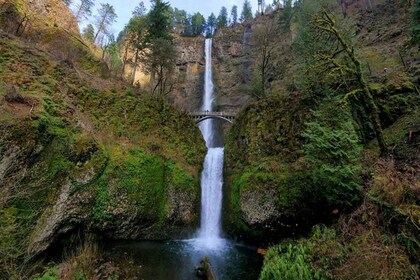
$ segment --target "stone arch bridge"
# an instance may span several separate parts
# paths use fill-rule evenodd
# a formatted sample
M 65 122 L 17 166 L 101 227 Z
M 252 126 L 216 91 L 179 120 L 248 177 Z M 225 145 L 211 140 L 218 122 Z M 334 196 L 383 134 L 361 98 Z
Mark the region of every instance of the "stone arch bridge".
M 220 119 L 228 122 L 231 123 L 235 120 L 236 112 L 218 112 L 204 111 L 202 112 L 191 112 L 190 114 L 193 119 L 197 124 L 205 120 L 210 119 Z

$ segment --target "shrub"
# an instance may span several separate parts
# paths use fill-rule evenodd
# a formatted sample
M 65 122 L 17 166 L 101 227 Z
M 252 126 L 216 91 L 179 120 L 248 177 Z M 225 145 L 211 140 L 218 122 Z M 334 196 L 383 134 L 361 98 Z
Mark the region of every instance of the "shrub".
M 326 200 L 332 206 L 351 206 L 359 199 L 361 187 L 360 180 L 361 167 L 360 164 L 360 158 L 361 148 L 349 114 L 343 110 L 338 110 L 332 106 L 327 106 L 313 113 L 315 119 L 311 122 L 306 123 L 307 127 L 303 135 L 308 141 L 305 150 L 307 156 L 307 160 L 311 165 L 311 178 L 315 194 Z

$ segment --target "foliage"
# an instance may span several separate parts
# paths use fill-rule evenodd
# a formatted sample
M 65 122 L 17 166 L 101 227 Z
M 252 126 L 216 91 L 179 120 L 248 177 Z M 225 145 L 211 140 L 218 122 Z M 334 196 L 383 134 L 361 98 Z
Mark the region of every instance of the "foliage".
M 240 19 L 241 21 L 245 21 L 249 20 L 253 18 L 252 12 L 252 8 L 250 3 L 248 0 L 244 0 L 242 11 Z
M 190 20 L 188 20 L 188 24 L 186 29 L 185 30 L 182 34 L 188 36 L 198 36 L 203 34 L 205 30 L 206 23 L 205 19 L 203 15 L 199 13 L 194 13 L 196 14 L 192 15 Z
M 358 143 L 358 138 L 348 113 L 344 110 L 337 110 L 337 106 L 333 103 L 329 107 L 313 112 L 314 118 L 312 121 L 307 123 L 307 128 L 303 134 L 308 141 L 305 150 L 308 162 L 311 164 L 311 174 L 314 187 L 313 192 L 325 197 L 326 201 L 333 206 L 350 206 L 359 200 L 361 187 L 360 180 L 361 167 L 360 164 L 360 156 L 361 148 Z
M 153 40 L 157 39 L 172 40 L 170 33 L 171 21 L 170 7 L 169 3 L 165 2 L 161 0 L 153 0 L 151 9 L 148 14 L 147 19 L 148 17 L 148 32 L 146 38 L 146 42 L 150 43 Z M 153 50 L 153 44 L 152 46 L 152 52 Z
M 92 24 L 88 24 L 83 30 L 83 36 L 89 41 L 93 43 L 94 41 L 95 33 L 94 28 Z
M 172 77 L 177 57 L 176 49 L 175 48 L 171 41 L 162 38 L 158 38 L 151 41 L 152 48 L 148 54 L 144 57 L 145 68 L 148 73 L 151 73 L 152 77 L 154 77 L 153 82 L 151 86 L 151 92 L 159 94 L 161 96 L 168 94 L 172 90 L 173 84 Z
M 277 56 L 279 44 L 278 45 L 279 27 L 276 21 L 271 20 L 267 20 L 266 24 L 257 26 L 252 34 L 251 40 L 253 45 L 252 54 L 255 62 L 254 71 L 254 86 L 252 94 L 257 100 L 267 96 L 267 92 L 270 88 L 270 81 L 275 80 L 277 72 Z
M 310 241 L 304 242 L 292 243 L 285 243 L 270 247 L 264 258 L 264 265 L 261 273 L 259 279 L 263 280 L 276 279 L 291 279 L 289 280 L 300 279 L 308 280 L 315 279 L 331 279 L 326 272 L 322 269 L 315 268 L 313 262 L 313 257 L 316 245 Z M 334 232 L 326 228 L 319 228 L 317 227 L 312 238 L 325 238 L 330 239 L 334 236 Z
M 383 137 L 382 126 L 380 121 L 378 108 L 365 77 L 361 62 L 358 58 L 354 45 L 354 29 L 353 24 L 347 23 L 345 18 L 334 9 L 335 2 L 330 0 L 324 0 L 317 2 L 303 2 L 299 18 L 299 31 L 298 36 L 295 42 L 295 49 L 302 60 L 300 64 L 302 68 L 301 77 L 304 84 L 303 90 L 315 96 L 329 94 L 335 97 L 340 97 L 343 102 L 347 102 L 366 107 L 366 113 L 369 117 L 380 149 L 381 155 L 387 155 L 387 146 Z M 313 85 L 317 86 L 314 90 Z
M 233 7 L 232 5 L 231 12 L 231 24 L 236 24 L 238 20 L 238 8 L 235 4 Z
M 92 14 L 92 12 L 91 10 L 94 5 L 95 4 L 93 0 L 81 0 L 79 4 L 77 5 L 76 10 L 77 8 L 75 15 L 77 21 L 82 21 L 80 20 L 85 19 Z
M 101 3 L 100 6 L 98 10 L 98 14 L 96 17 L 96 33 L 94 37 L 94 41 L 96 41 L 98 37 L 101 33 L 108 35 L 110 34 L 109 29 L 108 31 L 109 26 L 115 22 L 117 18 L 117 15 L 113 6 L 109 4 L 105 4 Z
M 226 7 L 223 6 L 220 11 L 219 15 L 217 19 L 218 23 L 218 28 L 225 27 L 227 26 L 228 22 L 228 13 Z
M 420 1 L 418 0 L 414 0 L 414 4 L 411 10 L 412 23 L 412 27 L 411 29 L 413 41 L 418 44 L 420 43 Z
M 292 5 L 293 1 L 291 0 L 286 0 L 284 8 L 283 13 L 280 14 L 279 19 L 279 23 L 285 25 L 287 31 L 290 32 L 290 28 L 294 10 L 293 9 Z
M 216 16 L 212 13 L 211 13 L 207 20 L 207 24 L 206 26 L 207 32 L 206 30 L 207 36 L 208 37 L 212 37 L 214 33 L 215 29 L 217 25 L 217 21 Z
M 205 146 L 199 131 L 187 115 L 176 110 L 162 99 L 128 87 L 115 81 L 111 88 L 110 83 L 94 75 L 84 76 L 64 62 L 51 61 L 49 56 L 42 52 L 33 51 L 33 47 L 2 36 L 0 43 L 2 58 L 0 62 L 0 94 L 4 94 L 4 85 L 12 84 L 17 86 L 24 102 L 15 105 L 23 110 L 17 112 L 7 103 L 0 105 L 2 112 L 0 120 L 0 157 L 15 147 L 11 164 L 0 177 L 0 255 L 0 279 L 27 278 L 25 273 L 31 274 L 37 268 L 28 249 L 30 237 L 47 218 L 65 183 L 71 183 L 71 192 L 77 196 L 89 191 L 91 203 L 81 210 L 91 217 L 95 214 L 98 220 L 109 218 L 106 208 L 94 207 L 98 204 L 106 205 L 124 191 L 136 193 L 136 189 L 129 189 L 130 182 L 146 181 L 146 186 L 156 186 L 161 189 L 147 189 L 145 193 L 162 192 L 163 196 L 142 197 L 138 201 L 131 197 L 129 206 L 136 216 L 136 205 L 142 201 L 158 201 L 163 203 L 148 204 L 149 208 L 140 209 L 156 220 L 149 220 L 151 225 L 161 224 L 168 209 L 166 191 L 171 187 L 177 190 L 187 190 L 193 199 L 198 198 L 198 169 L 204 157 Z M 136 169 L 136 165 L 150 166 L 150 174 L 166 173 L 157 184 L 148 174 L 140 173 L 145 177 L 137 176 L 144 167 Z M 112 176 L 103 181 L 104 171 Z M 74 224 L 65 224 L 71 230 Z M 124 155 L 131 154 L 126 161 Z M 121 170 L 121 175 L 114 170 Z M 89 82 L 84 79 L 89 76 Z M 14 118 L 4 118 L 10 115 Z
M 35 277 L 34 280 L 58 280 L 59 278 L 59 277 L 56 265 L 55 267 L 54 265 L 53 267 L 49 268 L 43 275 L 39 277 Z

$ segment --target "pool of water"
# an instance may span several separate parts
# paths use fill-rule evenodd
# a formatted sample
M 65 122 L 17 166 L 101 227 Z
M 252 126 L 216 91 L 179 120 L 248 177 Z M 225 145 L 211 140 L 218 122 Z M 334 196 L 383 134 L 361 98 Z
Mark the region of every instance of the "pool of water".
M 128 260 L 131 266 L 136 268 L 136 276 L 138 279 L 151 280 L 181 280 L 198 279 L 195 273 L 195 268 L 205 256 L 209 257 L 210 262 L 213 272 L 218 280 L 230 280 L 234 279 L 249 280 L 254 280 L 258 278 L 262 265 L 263 257 L 257 254 L 257 248 L 233 243 L 226 241 L 222 249 L 216 250 L 200 249 L 198 240 L 191 240 L 160 242 L 151 241 L 133 242 L 114 242 L 106 246 L 106 254 L 110 255 L 115 260 Z

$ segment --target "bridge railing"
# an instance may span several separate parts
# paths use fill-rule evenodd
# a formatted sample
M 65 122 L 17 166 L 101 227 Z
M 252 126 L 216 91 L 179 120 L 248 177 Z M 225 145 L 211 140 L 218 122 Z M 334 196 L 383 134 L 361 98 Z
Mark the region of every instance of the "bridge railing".
M 236 112 L 228 112 L 206 111 L 197 111 L 195 112 L 191 112 L 190 115 L 195 116 L 228 116 L 226 117 L 235 116 L 236 114 Z

